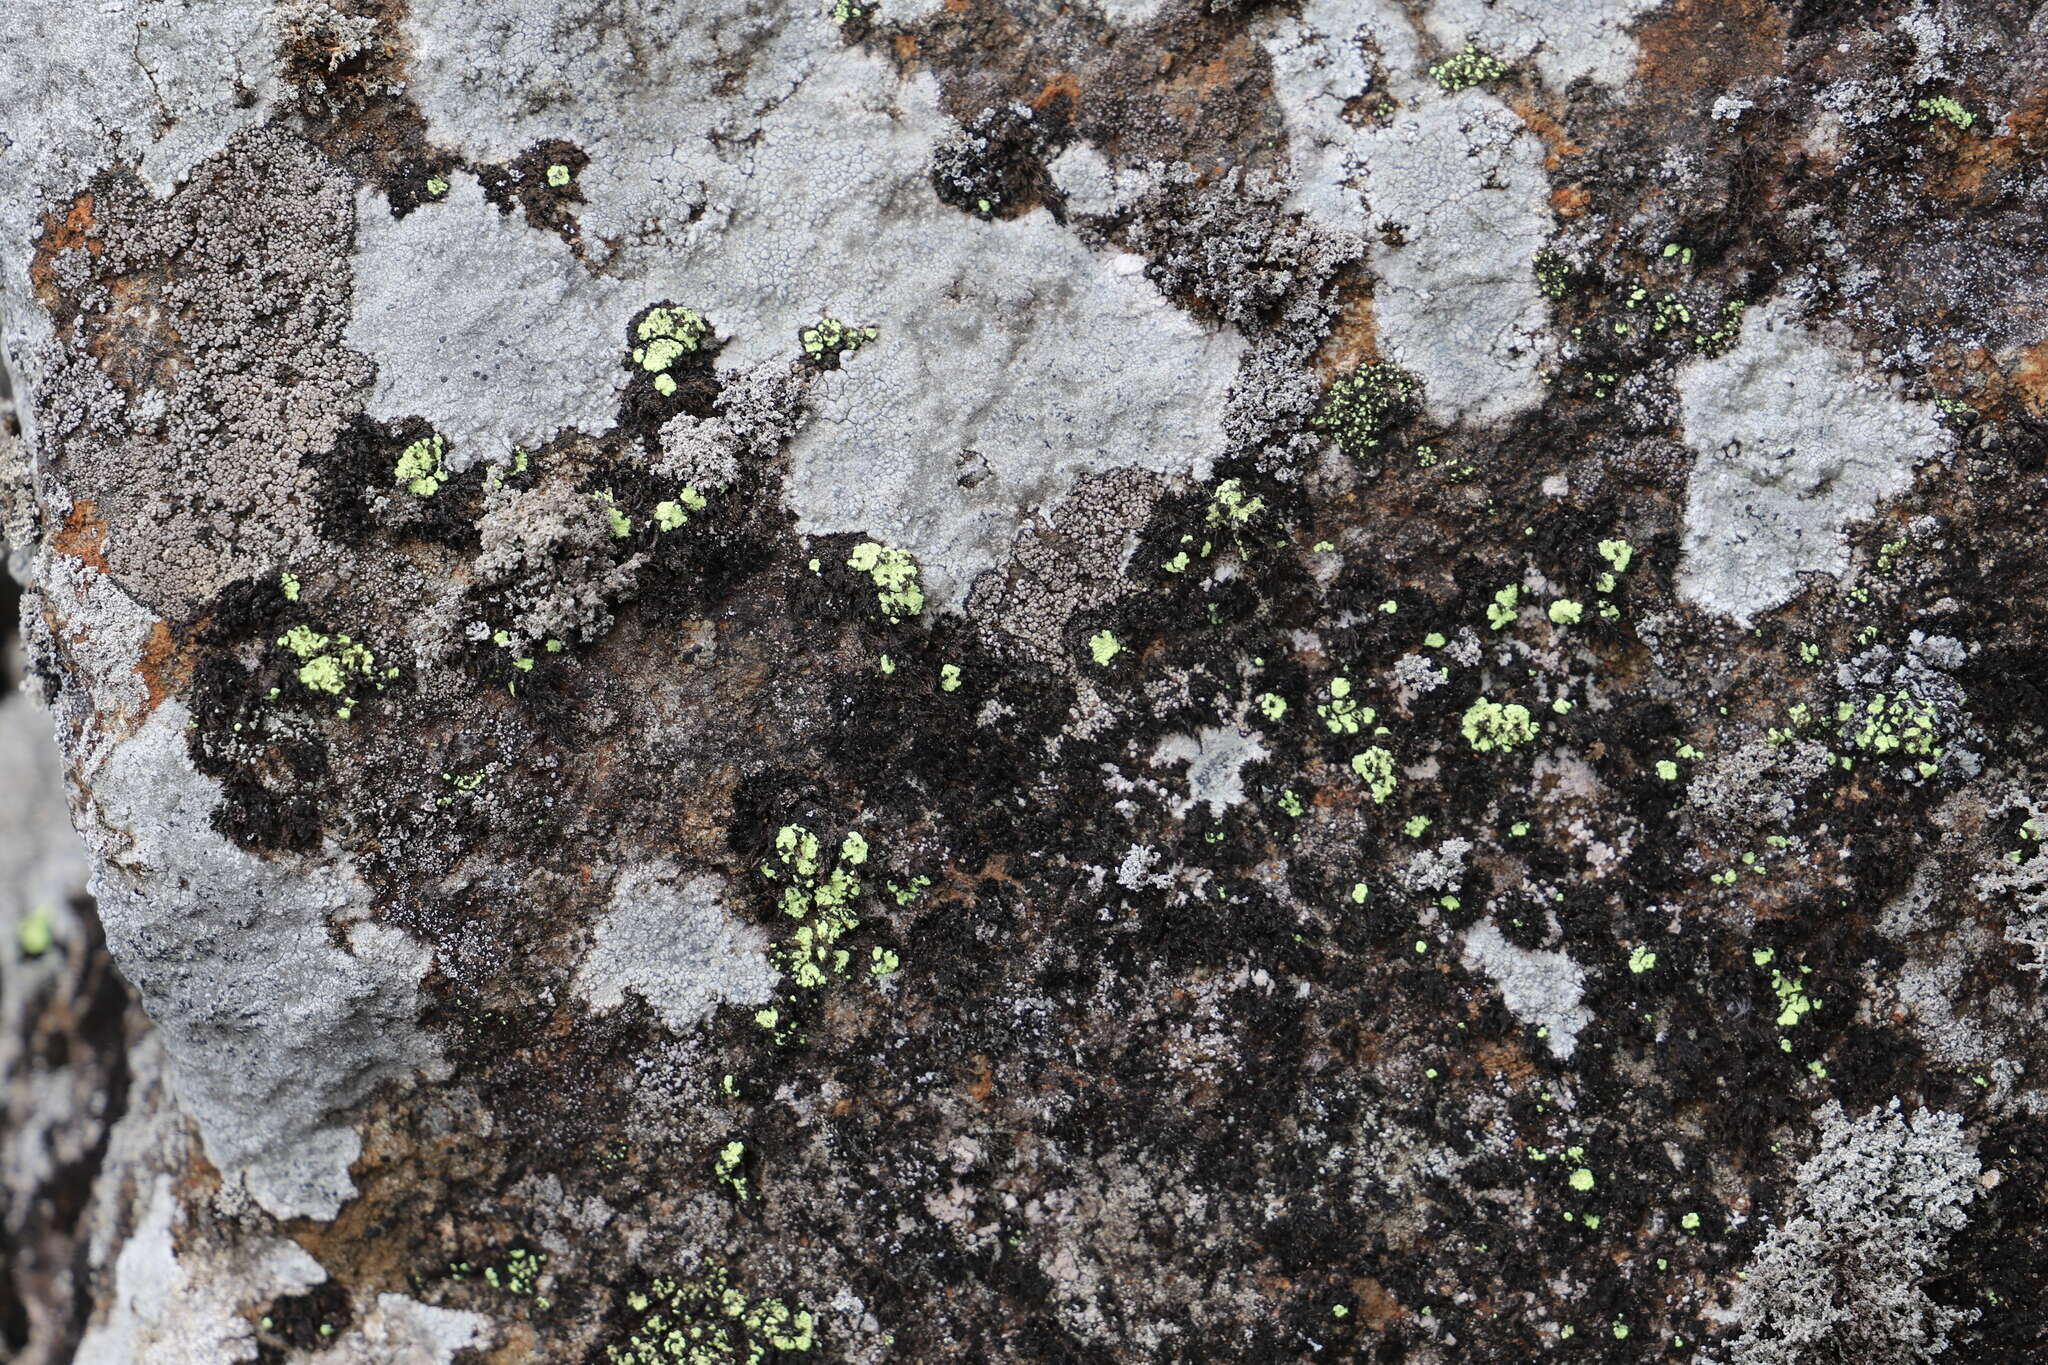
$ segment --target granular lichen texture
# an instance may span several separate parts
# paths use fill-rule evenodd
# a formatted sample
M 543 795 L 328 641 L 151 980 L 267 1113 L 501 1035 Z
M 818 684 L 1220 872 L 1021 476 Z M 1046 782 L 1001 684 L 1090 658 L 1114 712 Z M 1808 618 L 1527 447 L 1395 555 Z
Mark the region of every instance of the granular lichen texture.
M 0 1357 L 26 1365 L 1277 1365 L 1282 1364 L 2000 1365 L 2048 1358 L 2048 17 L 2024 0 L 519 0 L 0 0 L 0 527 L 10 568 L 0 717 Z

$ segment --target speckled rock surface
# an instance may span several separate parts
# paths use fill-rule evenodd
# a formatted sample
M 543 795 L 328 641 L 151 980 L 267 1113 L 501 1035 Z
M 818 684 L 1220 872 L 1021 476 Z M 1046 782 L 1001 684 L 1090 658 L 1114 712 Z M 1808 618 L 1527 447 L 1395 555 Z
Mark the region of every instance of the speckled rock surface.
M 2031 1362 L 2047 1357 L 2048 567 L 2041 529 L 2048 450 L 2048 11 L 2019 0 L 835 0 L 468 0 L 15 0 L 0 29 L 0 489 L 26 676 L 0 712 L 0 1353 L 37 1365 L 706 1365 L 817 1362 Z

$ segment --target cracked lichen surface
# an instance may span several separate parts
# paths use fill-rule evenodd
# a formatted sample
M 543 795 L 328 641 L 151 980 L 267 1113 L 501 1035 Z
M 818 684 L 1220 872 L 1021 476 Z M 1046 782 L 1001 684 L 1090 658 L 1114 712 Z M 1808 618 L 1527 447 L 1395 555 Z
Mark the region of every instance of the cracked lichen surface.
M 61 744 L 93 891 L 0 892 L 9 1115 L 47 1104 L 0 1160 L 0 1333 L 20 1300 L 42 1360 L 548 1362 L 1242 1361 L 2023 1362 L 2041 1351 L 2047 1167 L 2048 764 L 2041 760 L 2048 269 L 2038 232 L 2048 45 L 2017 0 L 1181 3 L 635 6 L 606 0 L 288 0 L 0 7 L 0 344 L 21 412 L 0 418 L 0 476 L 33 691 Z

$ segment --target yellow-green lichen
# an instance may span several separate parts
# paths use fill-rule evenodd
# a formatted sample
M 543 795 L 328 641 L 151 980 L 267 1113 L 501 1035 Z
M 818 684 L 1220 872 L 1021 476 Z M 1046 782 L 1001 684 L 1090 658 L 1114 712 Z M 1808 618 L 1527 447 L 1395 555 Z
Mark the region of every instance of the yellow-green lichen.
M 394 479 L 415 496 L 425 497 L 434 495 L 450 477 L 443 464 L 445 443 L 442 437 L 435 435 L 413 441 L 402 450 L 394 470 Z
M 1375 804 L 1383 804 L 1396 790 L 1395 768 L 1392 756 L 1387 750 L 1375 745 L 1353 756 L 1351 763 L 1352 770 L 1363 780 L 1367 794 Z
M 907 550 L 867 540 L 855 546 L 847 561 L 848 567 L 870 576 L 876 590 L 878 603 L 883 613 L 892 624 L 922 611 L 926 599 L 918 581 L 919 572 L 914 560 Z
M 694 1279 L 660 1276 L 643 1292 L 628 1293 L 625 1305 L 633 1317 L 621 1340 L 605 1347 L 607 1365 L 764 1365 L 772 1352 L 799 1353 L 812 1351 L 817 1343 L 816 1315 L 779 1297 L 752 1298 L 733 1284 L 725 1266 L 713 1264 Z
M 636 328 L 637 345 L 631 351 L 632 360 L 646 372 L 657 374 L 667 370 L 685 355 L 698 350 L 710 329 L 699 313 L 692 309 L 658 306 L 649 311 Z
M 1106 667 L 1124 648 L 1113 633 L 1105 629 L 1088 638 L 1087 642 L 1094 662 L 1099 666 Z
M 1475 701 L 1462 716 L 1461 731 L 1476 752 L 1489 752 L 1496 749 L 1507 752 L 1534 738 L 1540 728 L 1528 709 L 1517 703 L 1502 704 L 1483 697 Z

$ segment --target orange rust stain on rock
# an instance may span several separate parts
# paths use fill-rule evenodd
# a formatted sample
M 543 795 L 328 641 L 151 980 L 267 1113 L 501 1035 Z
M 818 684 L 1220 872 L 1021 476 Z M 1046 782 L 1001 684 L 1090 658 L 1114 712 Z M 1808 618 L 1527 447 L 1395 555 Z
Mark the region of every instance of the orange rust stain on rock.
M 2038 415 L 2048 412 L 2048 340 L 2017 351 L 2010 373 L 2010 383 L 2021 401 L 2031 413 Z
M 1946 198 L 1972 198 L 1982 193 L 1986 180 L 2018 164 L 2037 165 L 2042 152 L 2048 149 L 2048 88 L 2036 91 L 2017 104 L 1998 133 L 1985 137 L 1958 130 L 1951 134 L 1954 144 L 1951 165 L 1946 175 L 1929 183 L 1934 193 Z
M 1395 1317 L 1402 1315 L 1403 1310 L 1398 1300 L 1375 1279 L 1367 1276 L 1351 1280 L 1350 1288 L 1356 1300 L 1353 1310 L 1359 1325 L 1371 1331 L 1383 1330 Z
M 1364 287 L 1353 287 L 1344 291 L 1326 337 L 1314 356 L 1314 364 L 1319 377 L 1326 383 L 1339 375 L 1379 359 L 1374 299 Z
M 104 546 L 107 530 L 104 520 L 98 515 L 95 502 L 89 498 L 74 501 L 63 525 L 52 539 L 52 548 L 61 554 L 75 558 L 103 573 L 112 572 L 104 555 Z
M 1646 88 L 1666 100 L 1675 97 L 1679 103 L 1694 103 L 1711 91 L 1726 90 L 1739 78 L 1759 79 L 1777 73 L 1784 64 L 1785 25 L 1782 16 L 1765 0 L 1675 0 L 1637 30 L 1639 55 L 1637 73 Z
M 55 259 L 62 252 L 82 246 L 91 255 L 99 255 L 104 245 L 91 233 L 94 226 L 94 198 L 89 192 L 78 196 L 61 219 L 51 215 L 45 217 L 44 233 L 38 241 L 30 263 L 30 274 L 33 291 L 46 310 L 56 312 L 61 298 L 55 276 Z
M 1064 96 L 1068 102 L 1069 108 L 1078 107 L 1081 97 L 1080 82 L 1073 72 L 1064 72 L 1047 80 L 1030 99 L 1030 105 L 1035 110 L 1043 110 Z

